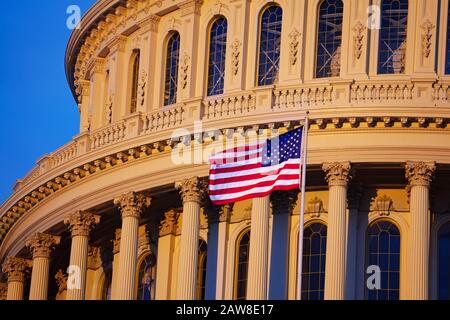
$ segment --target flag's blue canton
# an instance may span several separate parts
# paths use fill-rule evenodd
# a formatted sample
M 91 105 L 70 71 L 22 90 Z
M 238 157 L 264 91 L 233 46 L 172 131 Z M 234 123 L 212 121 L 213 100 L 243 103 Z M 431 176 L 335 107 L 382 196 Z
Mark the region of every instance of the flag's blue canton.
M 299 128 L 288 132 L 275 138 L 268 140 L 263 150 L 262 159 L 262 166 L 267 167 L 281 163 L 282 163 L 290 159 L 299 159 L 301 154 L 302 128 Z

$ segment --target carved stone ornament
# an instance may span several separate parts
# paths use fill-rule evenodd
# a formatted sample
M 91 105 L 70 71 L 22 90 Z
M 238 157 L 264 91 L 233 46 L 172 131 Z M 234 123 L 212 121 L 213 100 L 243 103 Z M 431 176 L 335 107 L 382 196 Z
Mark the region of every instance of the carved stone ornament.
M 358 21 L 352 29 L 354 34 L 353 37 L 353 43 L 354 57 L 357 61 L 358 60 L 360 59 L 362 55 L 363 43 L 364 38 L 367 27 L 360 22 Z
M 222 9 L 228 9 L 228 7 L 224 2 L 220 0 L 216 0 L 211 7 L 210 12 L 214 13 L 216 15 L 220 15 L 222 13 Z
M 151 201 L 151 197 L 146 193 L 128 192 L 114 199 L 114 204 L 119 207 L 122 215 L 122 219 L 129 217 L 139 218 L 144 208 L 150 207 Z
M 205 180 L 198 177 L 194 177 L 192 178 L 186 179 L 180 182 L 175 182 L 175 187 L 180 193 L 183 203 L 190 202 L 196 202 L 200 204 L 204 201 L 207 191 L 208 186 Z
M 232 42 L 231 46 L 232 58 L 232 69 L 233 75 L 237 75 L 239 71 L 240 60 L 241 50 L 242 43 L 237 39 L 236 39 Z
M 33 237 L 26 242 L 26 246 L 29 247 L 33 255 L 33 259 L 37 257 L 49 258 L 51 253 L 55 246 L 59 244 L 61 237 L 42 233 L 36 233 Z
M 138 84 L 137 100 L 139 105 L 142 106 L 144 105 L 145 100 L 145 96 L 146 92 L 145 89 L 147 82 L 147 74 L 145 70 L 142 70 L 141 73 L 140 80 Z
M 436 166 L 434 162 L 407 162 L 405 167 L 406 173 L 406 177 L 408 180 L 411 187 L 418 186 L 422 186 L 429 187 L 436 169 Z
M 100 221 L 100 216 L 94 214 L 87 211 L 80 210 L 70 215 L 67 219 L 64 220 L 65 225 L 68 226 L 69 230 L 71 231 L 72 237 L 79 236 L 85 236 L 89 237 L 90 233 Z
M 427 58 L 429 57 L 431 53 L 432 42 L 431 40 L 433 36 L 433 30 L 435 29 L 435 25 L 429 20 L 427 19 L 421 26 L 422 31 L 423 29 L 422 38 L 422 53 L 426 59 Z
M 88 268 L 94 270 L 96 270 L 102 266 L 101 253 L 101 247 L 99 246 L 89 246 L 88 251 Z
M 106 117 L 107 123 L 111 124 L 112 123 L 113 109 L 114 98 L 114 94 L 110 94 L 107 100 L 106 107 L 107 112 Z
M 190 62 L 190 58 L 188 54 L 186 53 L 184 53 L 181 59 L 181 63 L 180 67 L 181 71 L 181 77 L 180 82 L 181 80 L 181 85 L 182 89 L 185 89 L 188 83 L 189 72 Z
M 60 294 L 64 291 L 67 290 L 67 285 L 68 275 L 61 270 L 56 271 L 58 272 L 55 274 L 55 278 L 58 288 L 58 294 Z
M 299 31 L 298 30 L 294 28 L 289 34 L 289 57 L 290 65 L 292 66 L 296 65 L 298 53 L 299 39 L 301 35 Z
M 390 214 L 394 209 L 393 205 L 393 201 L 390 197 L 386 195 L 381 195 L 383 196 L 378 196 L 374 201 L 372 210 L 376 212 L 381 216 L 389 216 Z
M 334 163 L 327 163 L 323 164 L 322 168 L 326 175 L 326 180 L 330 186 L 347 186 L 350 179 L 350 172 L 351 166 L 350 162 L 345 162 L 341 163 L 338 162 Z
M 116 229 L 114 233 L 114 239 L 112 240 L 113 244 L 113 254 L 120 252 L 120 248 L 121 234 L 121 229 Z
M 317 196 L 312 199 L 308 201 L 307 206 L 307 213 L 314 217 L 318 217 L 317 218 L 321 216 L 321 214 L 325 213 L 325 211 L 323 205 L 323 201 L 319 198 Z
M 24 282 L 26 277 L 29 273 L 30 269 L 32 266 L 32 262 L 31 260 L 15 257 L 8 257 L 2 268 L 2 272 L 7 275 L 8 282 Z
M 159 236 L 162 237 L 170 234 L 174 235 L 176 231 L 176 227 L 181 211 L 176 209 L 171 209 L 164 213 L 164 218 L 161 220 L 159 228 Z

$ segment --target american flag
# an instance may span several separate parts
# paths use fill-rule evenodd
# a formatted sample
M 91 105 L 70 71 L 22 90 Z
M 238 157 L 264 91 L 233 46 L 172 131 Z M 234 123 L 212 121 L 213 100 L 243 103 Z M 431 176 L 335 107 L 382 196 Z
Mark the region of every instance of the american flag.
M 302 145 L 303 128 L 298 128 L 263 142 L 244 145 L 217 153 L 211 156 L 210 160 L 211 166 L 210 172 L 209 193 L 211 202 L 216 205 L 222 205 L 256 197 L 264 197 L 276 190 L 286 190 L 299 189 L 302 161 Z

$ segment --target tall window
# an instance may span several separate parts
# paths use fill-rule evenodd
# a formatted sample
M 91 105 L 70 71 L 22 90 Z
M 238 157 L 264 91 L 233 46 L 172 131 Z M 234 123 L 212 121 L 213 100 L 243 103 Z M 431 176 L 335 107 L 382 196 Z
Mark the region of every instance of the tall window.
M 269 85 L 275 83 L 278 79 L 280 54 L 282 23 L 282 9 L 277 5 L 271 5 L 264 10 L 261 16 L 260 31 L 258 77 L 258 86 Z
M 375 266 L 380 268 L 381 274 L 381 278 L 380 289 L 368 289 L 366 286 L 366 297 L 370 300 L 399 300 L 400 276 L 400 233 L 397 227 L 393 224 L 387 221 L 378 221 L 373 223 L 368 227 L 367 236 L 367 262 L 366 271 L 369 266 Z M 373 274 L 369 273 L 366 277 L 366 281 Z M 368 283 L 372 283 L 370 279 Z
M 139 74 L 140 52 L 139 50 L 135 50 L 133 54 L 132 69 L 132 81 L 131 92 L 130 97 L 131 95 L 130 104 L 130 113 L 132 113 L 136 112 L 137 108 L 137 96 L 138 90 Z
M 327 227 L 323 224 L 319 223 L 315 223 L 304 229 L 303 248 L 302 288 L 302 300 L 324 300 L 325 265 L 326 251 Z
M 341 56 L 342 28 L 343 24 L 343 2 L 340 0 L 324 0 L 321 4 L 319 10 L 318 37 L 317 45 L 316 78 L 332 77 L 340 76 Z
M 165 78 L 164 103 L 165 106 L 175 104 L 177 99 L 178 72 L 179 61 L 180 41 L 180 36 L 178 32 L 174 32 L 171 36 L 168 42 L 167 49 L 166 57 Z
M 214 21 L 211 27 L 210 36 L 209 61 L 208 82 L 208 88 L 207 92 L 208 96 L 218 95 L 224 93 L 225 65 L 227 37 L 227 20 L 223 16 Z
M 148 254 L 141 262 L 139 266 L 138 273 L 138 287 L 137 300 L 155 300 L 156 276 L 156 261 L 154 255 Z
M 448 4 L 447 21 L 447 34 L 446 53 L 446 57 L 445 72 L 446 74 L 450 74 L 450 3 Z
M 381 28 L 379 34 L 378 72 L 380 74 L 398 74 L 403 73 L 405 68 L 406 54 L 407 28 L 408 6 L 408 0 L 383 0 L 381 4 Z
M 247 285 L 248 275 L 249 251 L 250 247 L 250 229 L 241 234 L 237 242 L 237 251 L 235 273 L 235 300 L 245 300 L 246 298 Z
M 439 281 L 438 279 L 439 287 L 438 298 L 441 300 L 450 300 L 450 222 L 440 229 L 439 233 L 438 248 L 438 262 L 439 260 L 438 269 L 438 273 Z
M 200 239 L 198 254 L 199 254 L 198 261 L 198 265 L 197 286 L 197 300 L 204 300 L 205 298 L 205 284 L 206 276 L 207 254 L 207 245 L 205 241 L 201 240 Z

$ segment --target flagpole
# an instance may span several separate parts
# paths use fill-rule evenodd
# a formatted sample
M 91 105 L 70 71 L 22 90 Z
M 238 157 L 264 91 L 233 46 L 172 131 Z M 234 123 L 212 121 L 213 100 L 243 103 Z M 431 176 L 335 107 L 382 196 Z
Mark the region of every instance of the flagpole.
M 302 165 L 301 180 L 299 184 L 301 187 L 301 202 L 299 222 L 298 250 L 297 271 L 297 300 L 301 300 L 302 280 L 303 245 L 304 223 L 305 201 L 305 196 L 306 192 L 305 188 L 306 184 L 306 176 L 307 154 L 308 133 L 309 125 L 309 112 L 306 113 L 305 119 L 302 138 L 302 149 L 301 153 L 302 157 Z

